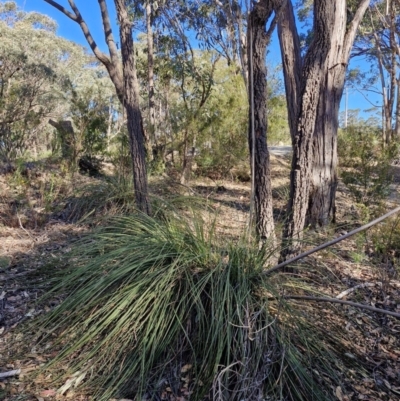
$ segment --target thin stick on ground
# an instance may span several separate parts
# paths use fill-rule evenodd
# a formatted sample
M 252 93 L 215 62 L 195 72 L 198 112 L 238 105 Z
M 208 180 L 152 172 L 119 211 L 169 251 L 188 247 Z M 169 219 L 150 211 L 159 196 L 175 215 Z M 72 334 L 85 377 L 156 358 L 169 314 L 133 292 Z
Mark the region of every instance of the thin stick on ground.
M 335 303 L 346 305 L 375 312 L 392 316 L 400 319 L 400 313 L 398 313 L 370 306 L 349 301 L 346 301 L 335 298 L 323 297 L 304 296 L 290 295 L 286 295 L 282 297 L 285 299 L 290 299 L 304 301 L 326 302 Z
M 344 235 L 323 244 L 283 262 L 263 272 L 267 275 L 288 265 L 306 257 L 318 251 L 322 250 L 340 242 L 360 232 L 364 231 L 373 226 L 377 224 L 400 211 L 400 206 L 391 211 L 367 224 L 355 229 L 348 233 Z
M 0 375 L 0 379 L 2 379 L 19 375 L 21 373 L 21 369 L 18 369 L 14 370 L 6 372 L 1 372 Z

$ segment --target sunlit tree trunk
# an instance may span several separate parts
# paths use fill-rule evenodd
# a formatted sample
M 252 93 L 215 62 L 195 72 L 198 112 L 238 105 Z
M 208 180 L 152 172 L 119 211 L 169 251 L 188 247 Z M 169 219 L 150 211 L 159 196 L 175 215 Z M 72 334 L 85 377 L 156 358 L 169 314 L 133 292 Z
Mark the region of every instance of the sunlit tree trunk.
M 139 88 L 134 57 L 134 50 L 132 34 L 132 24 L 127 11 L 125 0 L 114 0 L 117 11 L 118 19 L 120 27 L 120 35 L 122 60 L 124 79 L 124 104 L 127 114 L 130 143 L 130 149 L 133 167 L 133 177 L 135 192 L 135 198 L 137 207 L 143 212 L 147 214 L 151 212 L 148 195 L 147 177 L 145 155 L 145 140 L 141 113 L 139 106 Z
M 131 22 L 127 12 L 125 0 L 114 0 L 120 25 L 120 34 L 122 57 L 122 64 L 114 38 L 107 6 L 106 0 L 98 0 L 103 26 L 105 40 L 109 51 L 109 55 L 102 52 L 93 37 L 74 0 L 68 0 L 72 12 L 53 0 L 44 0 L 79 25 L 94 55 L 106 68 L 113 83 L 119 100 L 125 107 L 127 115 L 127 120 L 133 169 L 133 178 L 136 204 L 139 210 L 149 214 L 150 206 L 148 198 L 147 177 L 145 159 L 145 139 L 141 113 L 139 107 L 139 86 L 136 74 Z
M 255 5 L 253 10 L 250 14 L 248 22 L 248 43 L 249 77 L 248 81 L 250 87 L 249 94 L 250 111 L 249 120 L 249 139 L 250 155 L 252 162 L 254 158 L 254 194 L 256 225 L 257 232 L 261 240 L 269 239 L 274 246 L 275 244 L 275 238 L 273 214 L 272 195 L 270 163 L 270 157 L 267 145 L 267 110 L 266 106 L 267 98 L 266 48 L 268 40 L 268 36 L 266 30 L 266 24 L 271 15 L 273 10 L 269 2 L 265 1 Z
M 357 30 L 369 4 L 369 0 L 362 0 L 350 24 L 348 23 L 346 1 L 337 2 L 335 10 L 334 23 L 334 29 L 323 80 L 321 85 L 315 126 L 313 138 L 313 154 L 314 158 L 309 197 L 308 218 L 307 223 L 314 227 L 324 226 L 335 221 L 336 208 L 335 203 L 338 180 L 337 170 L 338 166 L 337 143 L 337 136 L 339 124 L 339 110 L 344 88 L 346 72 L 352 48 Z
M 292 139 L 293 143 L 293 154 L 290 178 L 290 197 L 287 210 L 287 217 L 283 232 L 283 245 L 281 255 L 281 261 L 295 254 L 300 251 L 307 209 L 313 160 L 312 144 L 314 129 L 317 116 L 318 101 L 332 39 L 334 34 L 335 4 L 324 0 L 315 0 L 314 5 L 314 38 L 306 54 L 303 65 L 299 97 L 298 113 L 296 121 L 296 130 Z
M 351 22 L 347 21 L 347 1 L 334 2 L 334 8 L 329 14 L 325 14 L 324 18 L 331 18 L 324 23 L 333 25 L 334 29 L 326 52 L 324 65 L 318 82 L 308 77 L 306 70 L 305 61 L 314 57 L 310 54 L 311 46 L 308 51 L 303 62 L 301 55 L 298 35 L 291 1 L 287 1 L 280 8 L 276 8 L 278 15 L 278 32 L 282 56 L 290 127 L 294 151 L 291 179 L 291 185 L 295 199 L 291 199 L 288 209 L 288 217 L 285 233 L 289 239 L 293 236 L 299 240 L 306 221 L 304 217 L 304 207 L 308 208 L 308 223 L 315 227 L 324 225 L 334 220 L 336 187 L 337 187 L 337 137 L 339 108 L 344 86 L 345 74 L 352 46 L 358 26 L 369 4 L 369 0 L 361 0 Z M 306 109 L 311 119 L 315 121 L 312 136 L 313 147 L 303 135 L 299 135 L 299 122 L 304 112 L 304 96 L 310 89 L 315 96 L 312 107 L 316 115 L 311 114 L 311 109 Z M 298 150 L 299 142 L 304 152 L 313 157 L 312 164 L 312 171 L 309 175 L 309 186 L 303 179 L 303 174 L 295 171 L 300 171 L 305 165 L 309 166 L 309 161 L 304 161 L 305 155 L 301 156 Z M 304 190 L 308 191 L 307 200 L 299 194 Z M 319 91 L 317 96 L 315 90 L 317 84 Z M 314 5 L 320 7 L 319 2 Z M 304 202 L 303 206 L 296 206 Z M 314 44 L 316 39 L 314 35 Z

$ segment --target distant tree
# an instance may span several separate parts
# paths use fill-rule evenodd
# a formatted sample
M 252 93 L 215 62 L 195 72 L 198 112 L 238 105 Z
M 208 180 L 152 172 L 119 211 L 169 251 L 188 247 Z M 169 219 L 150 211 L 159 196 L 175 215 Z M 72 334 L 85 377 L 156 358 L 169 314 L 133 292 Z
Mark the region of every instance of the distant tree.
M 400 58 L 400 0 L 380 0 L 375 1 L 371 4 L 365 17 L 362 22 L 360 31 L 357 37 L 353 53 L 354 56 L 366 56 L 371 64 L 371 69 L 369 73 L 362 75 L 359 71 L 354 78 L 360 78 L 355 83 L 361 85 L 362 90 L 378 92 L 382 98 L 382 137 L 383 143 L 388 144 L 394 139 L 398 140 L 400 136 L 400 76 L 399 72 Z
M 65 85 L 68 81 L 78 89 L 84 84 L 89 84 L 95 80 L 94 75 L 98 72 L 95 67 L 86 68 L 93 60 L 86 55 L 82 47 L 55 35 L 56 25 L 54 21 L 48 17 L 39 13 L 28 13 L 18 8 L 15 2 L 0 3 L 0 29 L 2 41 L 0 43 L 0 124 L 1 135 L 0 146 L 3 157 L 12 158 L 29 150 L 36 154 L 49 144 L 49 129 L 47 125 L 48 117 L 57 118 L 68 113 L 69 100 L 65 90 Z

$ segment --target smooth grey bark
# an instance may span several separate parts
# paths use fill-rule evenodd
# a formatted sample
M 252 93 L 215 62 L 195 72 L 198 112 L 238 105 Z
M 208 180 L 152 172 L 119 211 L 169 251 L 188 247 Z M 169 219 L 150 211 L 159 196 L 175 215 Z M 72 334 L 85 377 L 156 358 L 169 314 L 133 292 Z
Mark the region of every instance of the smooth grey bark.
M 267 1 L 263 1 L 254 5 L 254 7 L 249 16 L 248 23 L 248 44 L 249 76 L 248 80 L 250 89 L 249 92 L 249 131 L 248 138 L 250 151 L 251 165 L 254 161 L 254 194 L 256 225 L 257 234 L 262 241 L 268 239 L 273 247 L 276 241 L 273 216 L 272 193 L 270 163 L 270 157 L 267 145 L 267 79 L 266 56 L 266 49 L 269 38 L 266 29 L 266 24 L 272 14 L 273 10 L 271 2 Z M 254 130 L 254 145 L 253 142 L 253 128 Z
M 148 197 L 147 174 L 145 160 L 145 138 L 141 114 L 139 106 L 139 87 L 135 65 L 131 23 L 129 18 L 124 0 L 114 0 L 120 25 L 120 32 L 122 63 L 119 58 L 119 54 L 112 31 L 106 0 L 98 0 L 101 13 L 105 39 L 109 52 L 109 56 L 102 52 L 98 47 L 92 36 L 88 27 L 74 1 L 68 0 L 73 12 L 71 12 L 53 0 L 44 0 L 72 20 L 78 23 L 89 45 L 97 59 L 105 66 L 114 85 L 119 100 L 126 110 L 130 147 L 133 169 L 133 178 L 135 193 L 136 207 L 145 213 L 150 214 L 150 205 Z

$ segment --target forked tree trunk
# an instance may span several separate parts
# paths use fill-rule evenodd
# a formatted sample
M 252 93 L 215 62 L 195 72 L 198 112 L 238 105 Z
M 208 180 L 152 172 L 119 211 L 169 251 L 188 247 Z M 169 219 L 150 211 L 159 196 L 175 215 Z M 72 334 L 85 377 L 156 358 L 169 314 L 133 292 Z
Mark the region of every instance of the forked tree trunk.
M 267 109 L 266 107 L 267 97 L 266 47 L 268 39 L 266 32 L 266 24 L 272 13 L 272 6 L 269 2 L 265 1 L 255 5 L 253 10 L 250 14 L 248 24 L 248 42 L 249 78 L 250 94 L 249 98 L 250 102 L 249 127 L 249 143 L 251 160 L 253 160 L 253 148 L 254 150 L 254 183 L 256 230 L 261 240 L 270 240 L 273 247 L 275 244 L 275 236 L 273 215 L 272 194 L 270 166 L 270 157 L 267 145 Z M 255 136 L 254 147 L 253 144 L 253 126 Z
M 310 185 L 310 180 L 313 163 L 312 142 L 317 113 L 318 101 L 334 30 L 335 4 L 324 0 L 315 0 L 314 5 L 314 39 L 307 52 L 303 66 L 299 99 L 298 116 L 296 120 L 296 131 L 293 140 L 293 154 L 290 178 L 290 197 L 287 210 L 287 218 L 283 232 L 283 245 L 281 253 L 281 261 L 300 252 L 307 208 Z
M 150 206 L 148 198 L 147 178 L 145 160 L 145 139 L 141 113 L 139 107 L 139 87 L 134 60 L 132 32 L 131 22 L 126 9 L 126 0 L 114 0 L 120 25 L 120 33 L 122 56 L 122 65 L 120 55 L 114 38 L 106 0 L 98 0 L 102 19 L 105 40 L 109 51 L 109 56 L 101 51 L 94 39 L 74 0 L 67 0 L 73 12 L 71 12 L 54 0 L 44 0 L 79 25 L 94 55 L 106 68 L 113 83 L 119 100 L 125 107 L 127 114 L 127 122 L 130 141 L 130 148 L 132 160 L 136 206 L 144 212 L 150 214 Z
M 326 63 L 323 69 L 319 92 L 313 102 L 319 106 L 315 109 L 315 116 L 310 115 L 315 122 L 313 137 L 313 147 L 298 139 L 298 124 L 305 107 L 301 105 L 304 99 L 304 95 L 301 91 L 311 90 L 315 95 L 315 83 L 304 74 L 305 69 L 302 65 L 298 34 L 292 4 L 289 0 L 280 7 L 275 9 L 278 14 L 278 28 L 284 71 L 286 94 L 288 106 L 289 122 L 294 147 L 293 168 L 291 177 L 293 194 L 297 199 L 292 199 L 288 209 L 288 222 L 284 235 L 289 238 L 293 235 L 300 241 L 305 222 L 303 206 L 301 211 L 297 209 L 296 204 L 300 205 L 303 200 L 308 207 L 308 223 L 314 226 L 324 225 L 334 220 L 336 186 L 337 188 L 337 136 L 339 107 L 344 85 L 345 73 L 356 31 L 363 16 L 371 0 L 361 0 L 351 22 L 347 21 L 346 8 L 347 4 L 345 0 L 333 2 L 334 8 L 329 16 L 325 15 L 335 27 L 326 57 Z M 303 175 L 297 172 L 304 164 L 304 160 L 300 162 L 298 149 L 299 143 L 309 154 L 313 153 L 312 168 L 313 172 L 310 176 L 310 189 L 306 189 L 307 183 L 298 177 Z M 307 201 L 300 195 L 304 190 L 309 192 Z M 312 57 L 310 48 L 305 59 Z
M 141 113 L 139 107 L 139 88 L 134 57 L 134 50 L 132 34 L 132 24 L 128 15 L 125 0 L 114 0 L 117 11 L 118 19 L 120 27 L 120 34 L 123 70 L 124 76 L 124 105 L 127 112 L 128 128 L 130 143 L 130 149 L 133 167 L 133 177 L 135 192 L 135 198 L 137 207 L 143 212 L 147 214 L 151 214 L 150 203 L 148 197 L 147 174 L 145 156 L 145 140 Z

